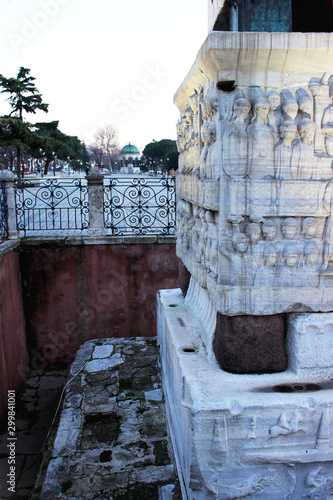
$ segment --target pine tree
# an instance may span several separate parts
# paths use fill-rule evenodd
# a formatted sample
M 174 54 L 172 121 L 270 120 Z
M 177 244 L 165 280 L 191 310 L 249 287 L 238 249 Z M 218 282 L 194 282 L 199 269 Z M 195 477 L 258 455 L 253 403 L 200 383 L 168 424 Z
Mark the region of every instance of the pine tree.
M 35 78 L 30 75 L 30 70 L 21 66 L 16 77 L 17 78 L 6 78 L 0 74 L 0 93 L 6 93 L 11 95 L 7 99 L 12 109 L 12 110 L 8 117 L 21 123 L 18 127 L 23 133 L 23 129 L 26 129 L 26 134 L 22 135 L 28 136 L 28 128 L 30 130 L 30 125 L 23 120 L 23 112 L 35 114 L 38 109 L 48 113 L 48 104 L 43 103 L 42 96 L 34 84 Z M 18 137 L 12 136 L 13 144 L 17 149 L 17 175 L 20 180 L 21 176 L 21 149 L 29 145 L 21 141 L 17 141 Z M 15 129 L 14 125 L 12 128 Z

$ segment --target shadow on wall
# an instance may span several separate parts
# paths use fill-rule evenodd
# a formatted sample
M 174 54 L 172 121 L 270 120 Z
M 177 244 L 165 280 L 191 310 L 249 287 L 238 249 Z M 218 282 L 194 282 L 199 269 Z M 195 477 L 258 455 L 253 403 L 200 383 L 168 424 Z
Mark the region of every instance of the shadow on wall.
M 68 363 L 72 361 L 79 346 L 89 339 L 113 337 L 156 336 L 156 294 L 159 289 L 178 288 L 178 260 L 176 256 L 174 243 L 160 244 L 79 245 L 75 246 L 56 245 L 24 246 L 20 254 L 20 259 L 27 330 L 28 347 L 30 352 L 37 352 L 50 363 L 64 362 Z
M 0 258 L 0 383 L 0 420 L 7 405 L 8 391 L 12 390 L 16 391 L 22 383 L 25 377 L 28 366 L 28 355 L 26 343 L 25 324 L 23 309 L 19 258 L 16 252 L 12 251 L 1 257 Z

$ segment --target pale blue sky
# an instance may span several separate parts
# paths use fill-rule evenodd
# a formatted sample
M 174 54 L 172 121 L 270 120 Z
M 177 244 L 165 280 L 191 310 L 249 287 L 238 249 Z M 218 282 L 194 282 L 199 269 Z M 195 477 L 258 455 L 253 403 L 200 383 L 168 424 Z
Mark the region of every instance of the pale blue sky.
M 176 138 L 175 127 L 179 114 L 173 103 L 173 95 L 190 69 L 196 55 L 207 35 L 207 0 L 119 0 L 1 0 L 0 34 L 0 73 L 7 77 L 15 76 L 20 66 L 29 67 L 45 102 L 49 103 L 49 113 L 32 117 L 31 121 L 38 120 L 49 121 L 58 119 L 60 129 L 64 132 L 78 137 L 88 143 L 92 142 L 95 131 L 106 122 L 117 126 L 121 145 L 131 142 L 141 149 L 153 139 Z M 8 112 L 4 97 L 0 95 L 0 115 Z

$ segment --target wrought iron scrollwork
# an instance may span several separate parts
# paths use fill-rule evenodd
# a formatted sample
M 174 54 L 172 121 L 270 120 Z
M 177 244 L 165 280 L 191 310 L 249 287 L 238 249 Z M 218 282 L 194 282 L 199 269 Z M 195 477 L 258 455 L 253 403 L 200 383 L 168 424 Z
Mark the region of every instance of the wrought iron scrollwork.
M 0 181 L 0 239 L 2 238 L 6 238 L 8 234 L 8 216 L 7 203 L 6 196 L 5 183 L 2 181 Z
M 66 180 L 58 179 L 49 179 L 44 182 L 30 182 L 25 181 L 21 184 L 17 184 L 16 189 L 16 199 L 17 229 L 27 234 L 33 234 L 37 231 L 71 231 L 88 229 L 89 223 L 88 188 L 81 179 Z
M 110 230 L 112 235 L 144 235 L 149 234 L 172 235 L 175 233 L 175 214 L 176 210 L 175 191 L 175 183 L 174 178 L 167 177 L 159 178 L 111 178 L 104 187 L 104 227 Z

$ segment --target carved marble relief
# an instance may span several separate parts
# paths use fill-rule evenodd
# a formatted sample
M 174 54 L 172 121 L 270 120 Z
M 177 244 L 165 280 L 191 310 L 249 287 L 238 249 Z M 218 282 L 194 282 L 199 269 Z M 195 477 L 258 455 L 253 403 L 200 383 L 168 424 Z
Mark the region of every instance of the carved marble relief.
M 209 81 L 206 88 L 195 89 L 177 127 L 180 156 L 178 183 L 179 201 L 184 200 L 189 206 L 180 220 L 178 254 L 203 287 L 208 279 L 220 286 L 234 287 L 318 289 L 331 285 L 333 275 L 332 234 L 332 184 L 333 130 L 333 88 L 326 77 L 321 80 L 311 79 L 307 87 L 292 89 L 263 89 L 259 87 L 237 88 L 231 92 L 221 92 Z M 248 304 L 243 312 L 253 313 L 253 299 Z M 317 304 L 323 302 L 323 297 L 318 295 Z

